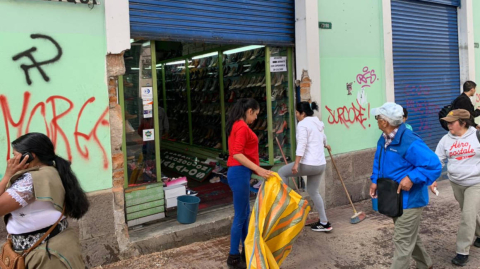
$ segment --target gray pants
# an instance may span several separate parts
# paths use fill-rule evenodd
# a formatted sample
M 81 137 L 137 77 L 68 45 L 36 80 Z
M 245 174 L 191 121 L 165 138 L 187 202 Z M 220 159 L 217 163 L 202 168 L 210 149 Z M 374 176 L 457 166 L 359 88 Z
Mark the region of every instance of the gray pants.
M 395 246 L 393 262 L 390 269 L 406 269 L 410 268 L 410 259 L 413 258 L 416 262 L 416 268 L 423 269 L 429 268 L 433 264 L 431 259 L 424 247 L 419 235 L 419 228 L 423 207 L 420 208 L 404 209 L 402 217 L 394 218 L 395 227 L 394 228 L 394 244 Z
M 320 182 L 324 175 L 326 165 L 315 166 L 299 164 L 297 175 L 292 173 L 293 162 L 282 167 L 278 172 L 283 181 L 288 185 L 289 180 L 287 179 L 290 177 L 307 176 L 307 191 L 311 198 L 314 204 L 315 209 L 319 212 L 321 222 L 328 222 L 326 214 L 323 200 L 319 192 L 319 188 Z
M 461 210 L 461 222 L 457 232 L 456 253 L 464 255 L 469 255 L 469 249 L 475 239 L 475 235 L 480 238 L 480 217 L 479 213 L 480 207 L 480 183 L 472 186 L 462 186 L 452 182 L 450 182 L 454 193 L 455 198 L 459 203 Z

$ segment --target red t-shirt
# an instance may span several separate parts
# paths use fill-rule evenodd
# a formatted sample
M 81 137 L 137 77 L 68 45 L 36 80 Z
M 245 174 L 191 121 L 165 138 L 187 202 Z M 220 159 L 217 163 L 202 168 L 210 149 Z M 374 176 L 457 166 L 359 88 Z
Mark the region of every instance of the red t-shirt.
M 229 157 L 227 162 L 227 166 L 236 166 L 243 165 L 232 157 L 236 154 L 241 154 L 245 155 L 248 159 L 257 165 L 259 165 L 259 158 L 258 139 L 256 135 L 243 120 L 238 120 L 233 124 L 231 132 L 228 139 Z

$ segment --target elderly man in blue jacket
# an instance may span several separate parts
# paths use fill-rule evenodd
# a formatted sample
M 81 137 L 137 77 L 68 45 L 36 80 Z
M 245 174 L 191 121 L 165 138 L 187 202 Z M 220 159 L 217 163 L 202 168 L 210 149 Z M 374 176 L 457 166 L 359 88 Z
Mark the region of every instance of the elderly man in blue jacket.
M 402 192 L 403 200 L 403 215 L 393 219 L 395 224 L 394 233 L 394 243 L 395 247 L 394 258 L 390 269 L 402 269 L 410 268 L 410 260 L 412 256 L 415 261 L 417 268 L 422 269 L 432 268 L 432 261 L 425 249 L 419 236 L 419 226 L 423 209 L 429 202 L 428 187 L 440 176 L 442 168 L 440 161 L 433 151 L 431 151 L 419 136 L 407 129 L 403 123 L 403 108 L 397 104 L 388 102 L 380 107 L 371 110 L 371 114 L 375 116 L 379 129 L 383 132 L 377 144 L 371 179 L 370 196 L 376 198 L 377 178 L 389 178 L 399 183 L 398 193 Z

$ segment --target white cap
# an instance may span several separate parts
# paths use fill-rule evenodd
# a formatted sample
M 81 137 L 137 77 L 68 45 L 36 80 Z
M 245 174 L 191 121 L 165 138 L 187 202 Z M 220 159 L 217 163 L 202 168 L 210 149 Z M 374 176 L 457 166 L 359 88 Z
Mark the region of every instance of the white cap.
M 380 107 L 371 109 L 371 113 L 375 116 L 380 115 L 382 115 L 389 118 L 393 120 L 402 120 L 403 118 L 403 110 L 402 106 L 392 102 L 387 102 Z

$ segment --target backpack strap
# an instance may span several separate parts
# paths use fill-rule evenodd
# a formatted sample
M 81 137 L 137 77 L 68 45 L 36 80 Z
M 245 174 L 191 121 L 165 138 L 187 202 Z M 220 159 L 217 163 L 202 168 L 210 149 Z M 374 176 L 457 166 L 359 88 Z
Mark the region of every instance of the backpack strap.
M 476 132 L 477 139 L 480 143 L 480 130 L 477 129 Z

